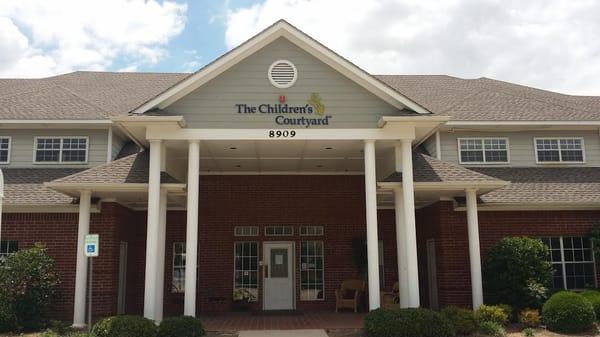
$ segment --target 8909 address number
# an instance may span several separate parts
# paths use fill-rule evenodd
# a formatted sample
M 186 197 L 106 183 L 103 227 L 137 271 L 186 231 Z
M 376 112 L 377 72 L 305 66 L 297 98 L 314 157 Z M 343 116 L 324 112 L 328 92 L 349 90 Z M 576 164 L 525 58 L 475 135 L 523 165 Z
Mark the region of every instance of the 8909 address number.
M 268 133 L 268 137 L 271 138 L 294 138 L 296 135 L 296 131 L 294 130 L 270 130 Z

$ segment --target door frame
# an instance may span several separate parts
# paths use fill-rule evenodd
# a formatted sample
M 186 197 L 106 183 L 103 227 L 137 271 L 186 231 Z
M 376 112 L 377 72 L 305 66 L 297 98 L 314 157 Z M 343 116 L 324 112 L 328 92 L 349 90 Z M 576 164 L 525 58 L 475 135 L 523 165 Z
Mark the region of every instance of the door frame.
M 296 295 L 296 248 L 295 241 L 263 241 L 262 248 L 262 266 L 261 270 L 262 280 L 262 310 L 264 311 L 271 310 L 265 308 L 266 302 L 266 287 L 264 265 L 265 265 L 266 251 L 267 251 L 266 246 L 270 244 L 285 244 L 289 246 L 291 251 L 291 258 L 290 256 L 291 264 L 292 290 L 292 310 L 296 310 L 297 306 Z

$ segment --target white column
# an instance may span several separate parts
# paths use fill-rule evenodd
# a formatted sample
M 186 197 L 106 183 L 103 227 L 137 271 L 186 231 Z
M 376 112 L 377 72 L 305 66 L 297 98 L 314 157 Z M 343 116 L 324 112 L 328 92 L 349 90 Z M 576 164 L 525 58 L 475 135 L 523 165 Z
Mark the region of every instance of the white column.
M 483 302 L 482 276 L 481 269 L 480 246 L 480 242 L 478 226 L 477 201 L 476 189 L 468 189 L 466 192 L 467 220 L 468 224 L 468 231 L 469 251 L 470 267 L 472 294 L 472 301 L 473 309 L 476 310 Z
M 375 145 L 375 140 L 365 140 L 364 146 L 365 176 L 366 223 L 367 227 L 367 247 L 368 271 L 369 310 L 374 310 L 380 307 L 380 295 L 378 245 L 378 236 L 376 186 Z
M 402 184 L 404 203 L 405 234 L 407 261 L 407 271 L 409 298 L 408 306 L 412 308 L 420 307 L 417 249 L 416 227 L 415 218 L 414 195 L 412 156 L 412 139 L 401 139 L 402 165 Z
M 199 196 L 200 145 L 198 140 L 193 140 L 189 142 L 188 165 L 187 196 L 187 215 L 186 238 L 186 258 L 185 281 L 184 308 L 184 315 L 189 316 L 196 316 L 196 287 L 198 240 L 198 218 Z
M 167 205 L 167 190 L 161 187 L 160 194 L 160 199 L 159 212 L 160 216 L 159 221 L 159 232 L 157 250 L 157 292 L 156 296 L 155 319 L 158 322 L 162 321 L 163 317 L 164 287 L 165 263 L 166 233 Z
M 76 263 L 75 296 L 74 301 L 74 309 L 73 326 L 79 328 L 86 326 L 86 300 L 87 278 L 88 259 L 85 254 L 84 240 L 86 235 L 89 234 L 90 221 L 91 191 L 80 191 L 79 215 L 77 244 Z
M 397 256 L 398 264 L 399 297 L 400 299 L 399 304 L 401 308 L 407 308 L 409 304 L 408 271 L 407 273 L 407 243 L 405 235 L 406 230 L 404 213 L 403 190 L 400 186 L 394 188 L 395 209 L 396 229 Z
M 161 140 L 149 140 L 150 146 L 148 193 L 147 228 L 145 275 L 144 310 L 144 317 L 154 320 L 156 319 L 157 270 L 158 266 L 158 253 L 157 249 L 159 236 L 160 208 L 160 190 L 161 156 L 162 144 Z

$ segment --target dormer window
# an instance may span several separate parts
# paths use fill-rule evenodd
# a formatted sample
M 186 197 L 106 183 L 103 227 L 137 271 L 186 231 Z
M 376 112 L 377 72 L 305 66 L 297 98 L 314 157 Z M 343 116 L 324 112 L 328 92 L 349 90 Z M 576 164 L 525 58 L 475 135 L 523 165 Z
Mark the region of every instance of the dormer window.
M 584 163 L 585 161 L 583 138 L 535 138 L 534 141 L 535 142 L 536 158 L 538 164 L 567 163 Z
M 87 163 L 88 137 L 35 137 L 35 146 L 34 163 Z
M 508 138 L 458 138 L 459 156 L 459 160 L 461 164 L 505 164 L 509 162 L 508 145 Z
M 0 164 L 8 164 L 10 161 L 10 153 L 11 141 L 11 137 L 0 137 Z

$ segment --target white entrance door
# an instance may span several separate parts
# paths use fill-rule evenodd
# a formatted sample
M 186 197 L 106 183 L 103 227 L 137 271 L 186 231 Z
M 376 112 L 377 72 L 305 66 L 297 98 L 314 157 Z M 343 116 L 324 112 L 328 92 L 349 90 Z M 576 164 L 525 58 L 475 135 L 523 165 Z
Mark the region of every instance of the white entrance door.
M 263 252 L 263 264 L 264 286 L 263 291 L 264 305 L 263 303 L 264 310 L 290 310 L 294 309 L 295 300 L 294 291 L 294 246 L 293 242 L 265 242 Z

